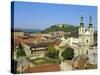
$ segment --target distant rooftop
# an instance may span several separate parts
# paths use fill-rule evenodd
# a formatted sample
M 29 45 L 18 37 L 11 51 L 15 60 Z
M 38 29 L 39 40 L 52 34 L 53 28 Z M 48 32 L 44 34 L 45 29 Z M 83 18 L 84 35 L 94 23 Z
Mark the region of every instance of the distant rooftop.
M 78 35 L 79 37 L 78 32 L 72 32 L 68 35 L 66 36 L 71 37 L 78 37 Z

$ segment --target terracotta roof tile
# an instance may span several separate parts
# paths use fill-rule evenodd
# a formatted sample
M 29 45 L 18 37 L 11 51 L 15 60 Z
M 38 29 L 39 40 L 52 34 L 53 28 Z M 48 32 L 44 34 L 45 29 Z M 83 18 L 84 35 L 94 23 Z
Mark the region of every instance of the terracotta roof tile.
M 53 41 L 53 44 L 58 46 L 59 45 L 61 44 L 62 40 L 57 39 Z
M 47 72 L 60 71 L 60 65 L 58 64 L 52 64 L 48 65 L 44 65 L 36 67 L 32 67 L 25 70 L 24 72 L 27 73 L 40 72 Z

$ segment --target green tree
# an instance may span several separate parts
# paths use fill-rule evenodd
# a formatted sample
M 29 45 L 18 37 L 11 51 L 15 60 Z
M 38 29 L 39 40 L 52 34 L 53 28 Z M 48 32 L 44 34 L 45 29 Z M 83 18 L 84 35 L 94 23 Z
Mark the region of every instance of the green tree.
M 26 54 L 21 44 L 19 44 L 19 47 L 17 53 L 17 58 L 20 56 L 26 56 Z
M 59 58 L 59 51 L 55 49 L 51 44 L 48 48 L 48 52 L 47 52 L 46 56 L 50 58 L 57 59 Z
M 74 50 L 71 48 L 66 48 L 62 53 L 62 57 L 67 60 L 72 60 L 74 56 Z
M 60 25 L 54 24 L 56 25 L 52 25 L 52 26 L 48 28 L 41 32 L 51 32 L 58 31 L 71 32 L 77 32 L 79 27 L 77 26 L 65 24 L 61 24 L 64 26 L 60 27 L 58 26 Z

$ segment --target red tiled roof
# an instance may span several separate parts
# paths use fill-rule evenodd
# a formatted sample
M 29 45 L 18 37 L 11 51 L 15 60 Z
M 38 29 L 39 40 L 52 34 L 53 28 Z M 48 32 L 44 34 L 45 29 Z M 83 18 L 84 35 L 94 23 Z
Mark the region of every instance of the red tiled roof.
M 53 44 L 58 46 L 59 45 L 61 44 L 62 40 L 56 39 L 57 40 L 53 41 Z
M 17 38 L 19 39 L 17 40 L 20 40 L 20 42 L 25 43 L 33 43 L 34 41 L 41 42 L 39 41 L 44 41 L 46 39 L 44 37 L 38 36 L 28 37 L 30 36 L 22 36 Z
M 60 71 L 60 65 L 58 64 L 52 64 L 48 65 L 44 65 L 36 67 L 32 67 L 25 70 L 24 72 L 27 73 L 40 72 L 47 72 Z

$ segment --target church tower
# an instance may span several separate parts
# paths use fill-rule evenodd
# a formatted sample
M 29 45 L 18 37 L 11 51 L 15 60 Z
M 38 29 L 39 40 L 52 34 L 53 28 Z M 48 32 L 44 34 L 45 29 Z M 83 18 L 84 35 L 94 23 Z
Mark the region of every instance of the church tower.
M 80 19 L 80 24 L 78 32 L 79 36 L 79 44 L 81 48 L 81 50 L 79 50 L 79 54 L 83 54 L 83 50 L 82 47 L 84 43 L 84 38 L 83 34 L 85 33 L 85 29 L 83 21 L 83 16 L 81 16 Z
M 92 17 L 90 15 L 89 21 L 89 25 L 87 29 L 90 33 L 90 41 L 91 39 L 90 45 L 93 45 L 94 43 L 94 30 L 92 22 Z
M 83 21 L 83 16 L 81 16 L 80 21 L 79 33 L 79 35 L 82 35 L 85 31 L 85 29 Z
M 94 34 L 94 30 L 92 22 L 92 17 L 90 15 L 89 22 L 88 31 L 92 34 Z

